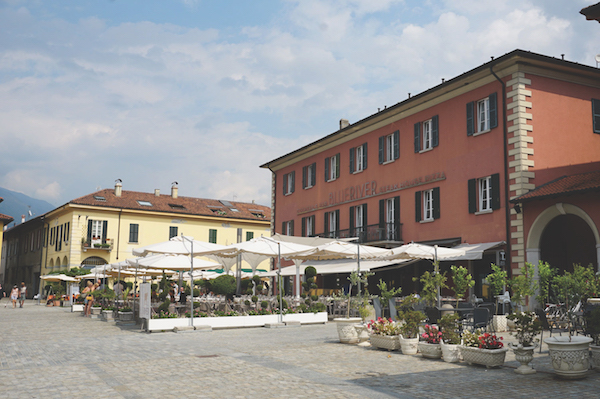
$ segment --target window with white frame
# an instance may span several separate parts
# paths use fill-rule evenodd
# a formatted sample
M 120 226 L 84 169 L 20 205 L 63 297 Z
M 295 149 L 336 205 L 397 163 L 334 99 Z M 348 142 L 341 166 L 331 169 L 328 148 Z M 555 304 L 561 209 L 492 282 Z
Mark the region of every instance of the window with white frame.
M 92 230 L 91 234 L 92 238 L 91 243 L 93 244 L 100 243 L 102 242 L 103 232 L 103 221 L 97 220 L 92 220 L 92 225 L 91 223 Z
M 315 182 L 316 174 L 316 162 L 311 164 L 303 167 L 303 174 L 302 178 L 303 184 L 303 189 L 307 189 L 312 187 L 315 185 L 316 181 Z
M 399 158 L 399 131 L 397 130 L 391 134 L 384 136 L 379 136 L 379 164 L 382 164 L 394 161 L 394 160 Z
M 303 217 L 301 221 L 302 223 L 301 228 L 302 226 L 302 236 L 305 237 L 311 237 L 315 235 L 315 217 L 314 215 L 306 217 Z
M 433 190 L 426 190 L 424 191 L 423 192 L 423 220 L 427 221 L 429 220 L 433 220 Z
M 432 119 L 425 121 L 422 124 L 423 136 L 423 143 L 422 150 L 427 150 L 433 148 L 432 141 Z
M 294 221 L 292 220 L 290 221 L 286 221 L 282 223 L 282 234 L 289 236 L 293 236 L 294 234 Z
M 351 174 L 360 172 L 367 169 L 367 143 L 350 149 L 349 159 L 350 171 Z
M 475 179 L 470 179 L 468 182 L 468 199 L 469 213 L 488 213 L 500 208 L 500 180 L 499 173 Z
M 477 132 L 486 131 L 490 129 L 489 118 L 489 101 L 488 97 L 478 101 L 477 104 Z
M 479 211 L 487 211 L 492 210 L 491 205 L 491 176 L 486 177 L 478 179 L 479 191 Z
M 336 180 L 339 176 L 340 159 L 340 155 L 339 153 L 331 157 L 326 157 L 325 162 L 325 180 L 327 182 Z
M 283 193 L 284 195 L 288 195 L 293 193 L 295 188 L 295 172 L 293 171 L 291 172 L 283 175 Z
M 396 225 L 395 227 L 396 214 L 397 210 L 395 208 L 395 202 L 394 198 L 386 199 L 386 231 L 388 240 L 395 240 L 395 231 Z
M 339 228 L 339 210 L 329 212 L 325 212 L 325 233 L 328 237 L 332 238 L 336 238 Z

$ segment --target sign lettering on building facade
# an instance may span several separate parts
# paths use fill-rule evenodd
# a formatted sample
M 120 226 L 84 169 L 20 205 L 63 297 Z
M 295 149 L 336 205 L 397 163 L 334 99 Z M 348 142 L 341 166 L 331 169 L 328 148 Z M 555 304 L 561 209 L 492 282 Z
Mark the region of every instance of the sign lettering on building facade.
M 352 202 L 407 189 L 414 187 L 439 181 L 447 179 L 444 172 L 437 172 L 428 175 L 392 184 L 379 185 L 376 180 L 366 182 L 362 184 L 345 188 L 341 190 L 329 193 L 327 200 L 318 203 L 307 207 L 299 208 L 296 214 L 302 214 L 311 212 L 318 210 Z

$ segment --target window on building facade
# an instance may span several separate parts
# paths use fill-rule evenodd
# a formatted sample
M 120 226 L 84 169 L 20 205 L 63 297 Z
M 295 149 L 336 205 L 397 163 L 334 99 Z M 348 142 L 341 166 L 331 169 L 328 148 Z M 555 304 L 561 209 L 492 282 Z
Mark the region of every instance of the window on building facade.
M 415 194 L 415 213 L 417 222 L 425 222 L 432 221 L 440 217 L 440 191 L 438 187 L 432 189 L 421 191 L 417 191 Z
M 138 243 L 139 224 L 130 224 L 129 235 L 129 243 Z
M 66 242 L 69 242 L 70 232 L 70 222 L 66 222 L 65 225 L 64 232 L 64 236 L 63 240 Z
M 324 217 L 324 232 L 327 237 L 334 238 L 338 238 L 339 232 L 339 210 L 329 212 L 325 212 Z
M 414 128 L 414 152 L 417 153 L 430 150 L 439 145 L 439 118 L 437 114 L 430 119 L 422 122 L 415 123 Z
M 107 237 L 107 221 L 97 220 L 88 219 L 87 242 L 93 246 L 95 244 L 105 244 Z
M 399 131 L 395 131 L 394 133 L 384 136 L 379 137 L 379 164 L 387 163 L 399 158 Z
M 176 226 L 170 226 L 169 229 L 169 239 L 170 239 L 177 236 L 178 234 L 178 227 Z
M 469 213 L 477 213 L 481 212 L 486 213 L 500 208 L 500 181 L 499 174 L 496 174 L 476 179 L 470 179 L 468 182 L 468 199 Z
M 282 234 L 289 236 L 293 236 L 294 234 L 294 221 L 292 220 L 290 221 L 288 221 L 282 222 Z
M 316 163 L 312 163 L 312 164 L 303 167 L 303 173 L 302 177 L 303 189 L 307 189 L 312 187 L 315 185 L 316 181 Z
M 388 199 L 383 199 L 379 201 L 379 228 L 381 236 L 381 239 L 391 241 L 400 241 L 400 197 L 396 196 Z
M 284 195 L 288 195 L 293 193 L 295 188 L 295 172 L 293 171 L 291 172 L 283 175 L 283 193 Z
M 360 172 L 367 169 L 367 142 L 362 145 L 357 147 L 350 148 L 349 158 L 350 172 L 351 174 Z
M 311 237 L 315 235 L 315 217 L 313 214 L 312 216 L 304 217 L 302 219 L 302 236 L 305 237 Z
M 254 232 L 249 232 L 251 231 L 247 232 L 246 233 L 246 241 L 249 241 L 253 239 L 254 237 Z
M 339 176 L 340 156 L 339 153 L 333 156 L 325 158 L 325 181 L 332 181 L 336 180 Z
M 467 135 L 471 135 L 486 132 L 497 127 L 497 93 L 492 93 L 491 95 L 475 102 L 471 102 L 467 103 Z
M 593 132 L 599 134 L 600 134 L 600 99 L 592 99 L 592 103 L 593 125 Z
M 359 237 L 359 241 L 363 242 L 366 240 L 367 218 L 367 204 L 361 204 L 363 205 L 354 206 L 350 207 L 350 212 L 349 216 L 350 224 L 350 237 Z
M 212 243 L 216 244 L 217 242 L 217 230 L 215 229 L 209 229 L 209 242 Z

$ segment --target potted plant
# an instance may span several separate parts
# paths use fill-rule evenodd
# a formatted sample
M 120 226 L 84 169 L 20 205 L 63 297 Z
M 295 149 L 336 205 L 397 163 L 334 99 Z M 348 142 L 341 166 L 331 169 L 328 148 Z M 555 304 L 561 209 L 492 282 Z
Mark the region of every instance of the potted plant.
M 538 290 L 539 294 L 536 296 L 536 300 L 543 308 L 548 301 L 551 283 L 556 273 L 556 269 L 552 268 L 548 263 L 540 260 L 538 264 Z
M 387 283 L 381 279 L 377 285 L 380 291 L 379 295 L 382 308 L 388 306 L 391 298 L 395 297 L 401 294 L 402 289 L 401 287 L 393 288 L 394 287 L 387 288 Z M 389 309 L 390 315 L 394 314 L 392 309 Z M 381 313 L 383 314 L 383 308 Z
M 424 300 L 427 306 L 435 306 L 437 303 L 438 293 L 438 289 L 447 288 L 446 281 L 447 280 L 446 273 L 431 273 L 427 271 L 420 277 L 413 277 L 413 281 L 420 281 L 422 284 L 421 299 Z
M 442 333 L 437 327 L 427 324 L 423 327 L 425 331 L 421 334 L 421 339 L 418 344 L 418 351 L 421 352 L 422 356 L 426 358 L 435 359 L 440 359 L 442 356 L 442 352 L 440 344 Z
M 463 345 L 460 346 L 460 351 L 464 361 L 470 364 L 478 364 L 486 366 L 487 368 L 498 367 L 504 364 L 506 353 L 509 350 L 503 346 L 502 337 L 497 337 L 495 334 L 483 333 L 483 335 L 479 329 L 474 332 L 465 332 L 463 335 Z
M 537 319 L 535 313 L 531 312 L 521 312 L 512 314 L 506 317 L 515 323 L 516 332 L 510 334 L 515 336 L 518 343 L 517 345 L 510 343 L 508 346 L 513 350 L 516 359 L 521 365 L 513 371 L 519 374 L 532 374 L 536 372 L 529 364 L 533 359 L 533 353 L 538 344 L 539 340 L 535 337 L 541 332 L 542 328 L 541 322 Z
M 567 311 L 567 318 L 568 336 L 556 336 L 544 339 L 544 343 L 548 345 L 549 352 L 555 373 L 560 377 L 568 379 L 578 379 L 586 377 L 589 366 L 589 346 L 592 341 L 592 337 L 578 336 L 573 336 L 573 306 L 581 301 L 585 289 L 583 283 L 580 279 L 585 273 L 577 269 L 582 266 L 574 265 L 574 274 L 566 271 L 561 275 L 555 276 L 552 281 L 552 288 L 559 302 L 565 304 Z
M 475 282 L 472 278 L 471 274 L 468 273 L 468 269 L 462 266 L 457 267 L 452 264 L 451 269 L 453 284 L 452 290 L 453 290 L 456 300 L 456 307 L 458 308 L 459 301 L 464 297 L 468 289 L 474 287 Z
M 118 311 L 119 321 L 125 322 L 129 322 L 134 320 L 133 317 L 133 312 L 131 308 L 127 306 L 122 308 Z
M 507 283 L 507 272 L 495 264 L 491 264 L 492 273 L 488 274 L 486 278 L 488 282 L 492 296 L 495 297 L 496 311 L 493 316 L 492 323 L 492 327 L 494 331 L 507 331 L 507 320 L 506 315 L 498 315 L 498 301 L 497 296 L 502 294 L 505 287 Z
M 455 314 L 447 314 L 442 316 L 439 322 L 439 326 L 442 334 L 440 341 L 440 345 L 442 352 L 443 361 L 452 363 L 460 361 L 460 353 L 459 346 L 461 342 L 461 338 L 459 332 L 459 316 Z
M 350 286 L 348 294 L 340 293 L 335 296 L 338 301 L 346 301 L 347 311 L 346 317 L 334 318 L 337 328 L 339 338 L 341 343 L 355 343 L 359 342 L 358 334 L 355 325 L 361 323 L 362 319 L 358 317 L 350 317 L 350 308 L 352 304 L 352 287 L 357 284 L 361 277 L 354 270 L 348 278 L 350 282 Z
M 513 277 L 508 280 L 508 284 L 511 289 L 513 294 L 511 298 L 519 307 L 522 312 L 525 299 L 530 296 L 533 296 L 537 290 L 538 284 L 534 280 L 534 269 L 532 263 L 525 263 L 525 265 L 522 269 L 520 275 L 513 275 Z
M 376 321 L 372 321 L 367 324 L 367 327 L 370 334 L 370 341 L 372 346 L 377 348 L 386 349 L 391 351 L 400 349 L 399 335 L 400 331 L 399 324 L 390 319 L 379 317 Z
M 399 339 L 403 354 L 416 354 L 418 350 L 419 334 L 419 329 L 420 323 L 424 321 L 426 317 L 422 312 L 413 310 L 407 310 L 399 313 L 399 317 L 402 321 L 400 329 L 401 335 Z
M 592 366 L 596 371 L 600 371 L 600 306 L 595 305 L 597 306 L 593 306 L 591 310 L 587 309 L 584 315 L 585 323 L 585 330 L 587 336 L 588 334 L 593 341 L 590 345 Z

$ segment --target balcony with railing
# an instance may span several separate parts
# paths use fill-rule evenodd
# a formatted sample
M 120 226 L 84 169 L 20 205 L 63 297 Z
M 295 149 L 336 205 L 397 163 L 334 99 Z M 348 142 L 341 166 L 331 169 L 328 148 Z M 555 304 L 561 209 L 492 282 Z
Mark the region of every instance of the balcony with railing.
M 93 239 L 90 241 L 82 241 L 82 251 L 85 252 L 89 250 L 102 250 L 110 252 L 113 248 L 113 239 Z
M 385 247 L 395 247 L 403 244 L 402 235 L 402 223 L 386 223 L 382 225 L 378 224 L 362 227 L 356 227 L 356 228 L 316 234 L 315 236 L 331 238 L 343 238 L 358 237 L 358 242 L 364 244 L 375 245 Z

